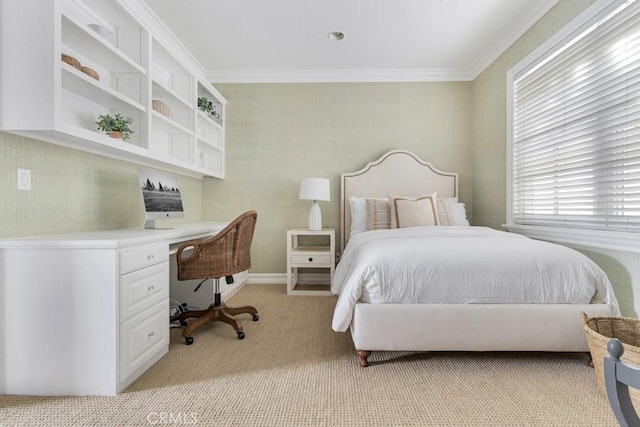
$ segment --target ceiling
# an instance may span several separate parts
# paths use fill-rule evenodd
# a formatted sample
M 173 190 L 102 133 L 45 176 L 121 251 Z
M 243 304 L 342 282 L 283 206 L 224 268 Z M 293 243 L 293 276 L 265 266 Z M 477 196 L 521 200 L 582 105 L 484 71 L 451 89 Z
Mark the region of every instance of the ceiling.
M 472 80 L 554 5 L 557 0 L 146 0 L 148 6 L 167 26 L 202 65 L 212 82 L 326 82 L 351 81 L 413 81 Z M 342 41 L 330 41 L 328 33 L 338 31 L 346 35 Z

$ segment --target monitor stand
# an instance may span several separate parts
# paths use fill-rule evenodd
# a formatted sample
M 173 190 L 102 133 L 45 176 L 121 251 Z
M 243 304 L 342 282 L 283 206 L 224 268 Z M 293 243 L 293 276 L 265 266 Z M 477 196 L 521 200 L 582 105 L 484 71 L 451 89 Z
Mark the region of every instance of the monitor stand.
M 155 220 L 145 219 L 144 224 L 144 228 L 147 229 L 156 229 L 155 224 Z
M 166 227 L 156 227 L 155 222 L 155 220 L 151 219 L 145 219 L 145 221 L 143 227 L 145 229 L 165 230 L 170 230 L 174 228 Z

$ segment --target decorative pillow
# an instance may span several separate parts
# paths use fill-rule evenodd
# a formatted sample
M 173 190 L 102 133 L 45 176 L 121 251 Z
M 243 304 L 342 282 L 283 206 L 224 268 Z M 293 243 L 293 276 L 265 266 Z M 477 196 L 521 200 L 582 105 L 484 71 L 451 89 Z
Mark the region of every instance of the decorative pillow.
M 365 199 L 366 198 L 350 196 L 349 199 L 351 214 L 351 229 L 350 231 L 351 235 L 358 233 L 363 232 L 367 230 L 367 207 Z
M 471 226 L 467 218 L 465 203 L 455 203 L 452 208 L 454 223 L 453 225 L 462 226 Z
M 437 198 L 437 208 L 439 223 L 439 225 L 446 226 L 470 226 L 466 216 L 466 209 L 464 203 L 459 203 L 457 197 L 451 198 Z
M 380 199 L 369 198 L 365 199 L 367 208 L 367 230 L 387 229 L 391 228 L 391 210 L 387 199 Z
M 452 206 L 456 203 L 458 203 L 458 199 L 455 197 L 451 198 L 437 198 L 437 212 L 439 220 L 439 224 L 442 226 L 449 226 L 454 225 L 453 215 L 452 210 Z
M 389 203 L 391 207 L 391 224 L 392 228 L 402 228 L 420 226 L 435 226 L 439 225 L 436 204 L 436 193 L 416 198 L 401 197 L 389 195 Z

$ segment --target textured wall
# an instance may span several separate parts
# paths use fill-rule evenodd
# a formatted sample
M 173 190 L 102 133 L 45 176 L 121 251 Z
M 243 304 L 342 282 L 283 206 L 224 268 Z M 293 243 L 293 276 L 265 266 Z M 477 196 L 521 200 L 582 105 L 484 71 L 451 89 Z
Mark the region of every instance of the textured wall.
M 327 177 L 331 182 L 331 202 L 320 202 L 324 226 L 339 228 L 339 181 L 341 172 L 356 170 L 391 149 L 403 148 L 412 151 L 441 169 L 458 171 L 460 175 L 461 200 L 469 202 L 471 198 L 471 167 L 469 123 L 469 82 L 455 83 L 301 84 L 262 84 L 216 85 L 228 100 L 227 119 L 227 156 L 226 179 L 222 181 L 207 179 L 204 184 L 203 219 L 229 219 L 247 209 L 256 209 L 259 215 L 256 238 L 253 247 L 253 273 L 284 273 L 286 269 L 286 229 L 306 226 L 310 202 L 297 199 L 301 177 Z
M 144 219 L 143 201 L 138 186 L 137 166 L 124 162 L 65 148 L 31 139 L 0 132 L 0 238 L 18 237 L 45 234 L 54 234 L 81 231 L 117 229 L 142 226 Z M 186 218 L 178 222 L 195 222 L 201 220 L 201 198 L 202 180 L 181 177 L 179 181 L 182 188 L 186 214 Z M 17 168 L 32 169 L 32 191 L 17 190 Z

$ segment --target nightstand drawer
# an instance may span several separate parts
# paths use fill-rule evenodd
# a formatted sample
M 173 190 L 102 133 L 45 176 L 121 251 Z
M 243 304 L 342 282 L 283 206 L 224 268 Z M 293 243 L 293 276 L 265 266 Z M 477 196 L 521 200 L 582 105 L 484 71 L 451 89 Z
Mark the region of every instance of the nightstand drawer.
M 295 265 L 329 265 L 331 261 L 331 255 L 291 255 L 291 263 Z

